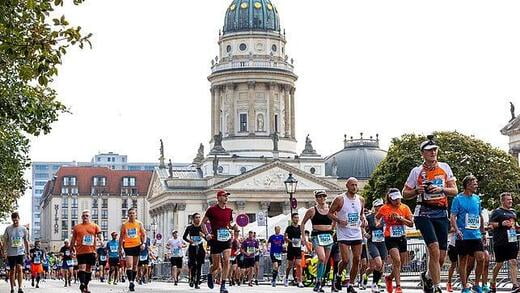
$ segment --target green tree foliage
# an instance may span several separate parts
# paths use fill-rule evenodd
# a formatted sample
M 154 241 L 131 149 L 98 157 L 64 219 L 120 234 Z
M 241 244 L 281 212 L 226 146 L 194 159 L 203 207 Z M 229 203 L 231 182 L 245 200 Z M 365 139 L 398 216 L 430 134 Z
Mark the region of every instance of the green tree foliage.
M 27 188 L 27 184 L 23 179 L 24 170 L 28 167 L 30 161 L 28 156 L 30 135 L 36 136 L 49 133 L 53 122 L 57 121 L 59 114 L 66 111 L 66 107 L 57 100 L 57 93 L 50 85 L 58 73 L 58 67 L 61 63 L 63 56 L 71 46 L 78 46 L 83 49 L 84 44 L 91 45 L 89 39 L 92 34 L 82 35 L 80 27 L 71 26 L 65 16 L 53 17 L 59 13 L 56 9 L 63 6 L 63 0 L 0 0 L 0 199 L 0 219 L 12 209 L 17 200 Z M 73 0 L 74 5 L 80 4 L 84 0 Z
M 439 161 L 448 163 L 458 180 L 457 184 L 460 192 L 462 188 L 462 179 L 469 174 L 476 176 L 479 181 L 479 191 L 483 196 L 484 208 L 496 208 L 499 204 L 498 194 L 506 191 L 514 192 L 517 198 L 520 181 L 520 170 L 517 160 L 505 152 L 471 136 L 464 135 L 457 132 L 436 132 L 434 141 L 440 146 L 438 157 Z M 385 159 L 378 165 L 371 178 L 363 191 L 370 204 L 376 197 L 384 197 L 387 189 L 391 187 L 402 189 L 412 168 L 419 165 L 423 162 L 419 149 L 419 144 L 427 139 L 424 135 L 406 134 L 398 138 L 394 138 Z M 412 207 L 415 207 L 415 200 L 405 202 Z

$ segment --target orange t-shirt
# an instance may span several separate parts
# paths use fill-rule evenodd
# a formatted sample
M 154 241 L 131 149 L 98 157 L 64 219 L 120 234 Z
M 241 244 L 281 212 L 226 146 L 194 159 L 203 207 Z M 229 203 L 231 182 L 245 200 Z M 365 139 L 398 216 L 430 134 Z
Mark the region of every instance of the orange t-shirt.
M 142 225 L 140 221 L 136 220 L 133 222 L 127 221 L 122 224 L 121 232 L 121 236 L 123 239 L 123 247 L 126 248 L 130 248 L 134 247 L 139 246 L 142 244 L 141 239 L 142 233 L 141 229 Z
M 97 235 L 101 233 L 101 229 L 97 224 L 93 223 L 86 223 L 88 224 L 81 223 L 74 226 L 73 231 L 73 236 L 76 242 L 71 244 L 76 248 L 76 255 L 95 253 L 96 249 L 96 239 Z
M 375 218 L 382 218 L 385 224 L 384 235 L 386 237 L 391 237 L 391 232 L 392 226 L 404 226 L 404 225 L 404 223 L 400 221 L 393 218 L 392 215 L 401 216 L 408 219 L 411 219 L 412 215 L 410 208 L 406 205 L 402 203 L 397 207 L 387 203 L 380 208 Z M 403 228 L 404 233 L 404 227 Z

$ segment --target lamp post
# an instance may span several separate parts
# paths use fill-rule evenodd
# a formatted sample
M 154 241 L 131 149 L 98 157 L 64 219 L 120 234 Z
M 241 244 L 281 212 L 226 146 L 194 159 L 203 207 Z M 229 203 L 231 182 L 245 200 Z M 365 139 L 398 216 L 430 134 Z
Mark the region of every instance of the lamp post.
M 290 208 L 291 212 L 290 215 L 289 219 L 293 213 L 293 204 L 294 198 L 293 200 L 293 195 L 296 191 L 297 184 L 298 182 L 292 175 L 292 173 L 289 173 L 289 175 L 287 179 L 284 182 L 286 190 L 290 197 Z
M 154 242 L 155 242 L 156 234 L 157 225 L 155 221 L 155 218 L 153 218 L 150 227 L 152 229 Z

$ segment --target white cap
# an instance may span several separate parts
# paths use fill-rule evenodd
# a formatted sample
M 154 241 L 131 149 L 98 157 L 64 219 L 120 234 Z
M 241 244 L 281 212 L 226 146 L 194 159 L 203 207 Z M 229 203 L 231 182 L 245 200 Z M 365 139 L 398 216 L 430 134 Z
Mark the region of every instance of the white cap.
M 401 191 L 395 191 L 391 193 L 390 192 L 389 196 L 392 200 L 401 199 L 403 198 L 400 192 Z
M 380 206 L 384 204 L 383 200 L 381 198 L 377 198 L 379 199 L 374 200 L 372 204 L 375 208 L 375 206 Z

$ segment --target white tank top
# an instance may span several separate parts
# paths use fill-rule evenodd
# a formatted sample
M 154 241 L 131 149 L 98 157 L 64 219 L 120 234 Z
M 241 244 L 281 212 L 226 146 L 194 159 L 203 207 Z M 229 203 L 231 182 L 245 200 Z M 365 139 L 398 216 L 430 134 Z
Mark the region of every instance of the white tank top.
M 343 196 L 343 205 L 341 209 L 337 212 L 337 216 L 339 220 L 347 221 L 347 226 L 337 226 L 337 239 L 340 240 L 354 241 L 355 240 L 362 240 L 361 220 L 360 217 L 362 209 L 361 201 L 357 193 L 353 199 L 349 198 L 345 192 L 339 196 Z

